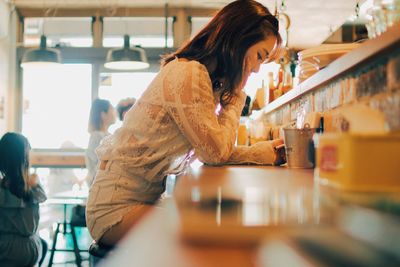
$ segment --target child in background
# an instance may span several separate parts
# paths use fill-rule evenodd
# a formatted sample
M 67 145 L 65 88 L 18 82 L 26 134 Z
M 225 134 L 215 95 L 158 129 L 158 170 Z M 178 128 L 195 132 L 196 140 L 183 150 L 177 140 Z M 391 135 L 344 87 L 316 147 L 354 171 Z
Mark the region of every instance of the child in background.
M 47 244 L 37 233 L 39 222 L 39 203 L 46 201 L 45 192 L 38 182 L 38 178 L 36 174 L 29 175 L 29 157 L 30 145 L 27 139 L 21 134 L 8 132 L 0 139 L 0 244 L 0 266 L 33 266 L 37 264 L 41 265 L 45 257 L 47 250 Z

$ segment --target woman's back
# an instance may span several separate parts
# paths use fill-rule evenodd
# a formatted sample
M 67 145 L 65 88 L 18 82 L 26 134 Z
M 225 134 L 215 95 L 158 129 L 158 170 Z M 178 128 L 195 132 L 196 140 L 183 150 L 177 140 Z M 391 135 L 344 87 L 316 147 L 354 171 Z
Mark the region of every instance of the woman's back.
M 211 86 L 211 82 L 205 67 L 196 61 L 181 61 L 176 59 L 164 67 L 131 109 L 127 113 L 122 127 L 112 136 L 107 137 L 103 140 L 103 144 L 96 150 L 101 160 L 110 160 L 117 161 L 127 172 L 153 182 L 162 180 L 167 173 L 178 169 L 192 148 L 187 136 L 182 133 L 181 128 L 188 129 L 192 128 L 192 120 L 197 117 L 215 111 L 216 105 Z M 205 101 L 209 106 L 200 106 L 196 110 L 193 103 L 197 101 Z M 197 134 L 200 129 L 192 129 L 192 136 Z M 193 112 L 197 113 L 194 117 Z
M 38 228 L 39 220 L 39 203 L 46 200 L 45 192 L 38 182 L 38 178 L 36 174 L 29 174 L 29 157 L 30 145 L 27 139 L 22 135 L 18 133 L 8 132 L 0 140 L 0 246 L 0 266 L 34 266 L 38 261 L 42 262 L 47 249 L 47 244 L 36 233 Z
M 31 200 L 24 200 L 14 195 L 6 188 L 0 187 L 0 263 L 7 263 L 8 265 L 25 266 L 34 265 L 38 260 L 41 254 L 42 246 L 39 236 L 36 234 L 39 222 L 39 203 L 45 201 L 46 197 L 44 192 L 40 185 L 38 185 L 31 189 Z

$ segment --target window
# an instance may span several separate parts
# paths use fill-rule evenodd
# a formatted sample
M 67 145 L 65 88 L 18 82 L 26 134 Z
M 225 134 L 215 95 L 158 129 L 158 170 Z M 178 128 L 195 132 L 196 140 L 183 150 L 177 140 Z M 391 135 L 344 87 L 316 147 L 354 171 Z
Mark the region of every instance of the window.
M 268 88 L 269 80 L 268 76 L 268 72 L 272 72 L 274 73 L 274 77 L 277 77 L 280 65 L 279 65 L 274 62 L 273 62 L 266 64 L 262 64 L 258 73 L 252 73 L 249 77 L 245 85 L 244 89 L 247 95 L 249 95 L 253 100 L 255 96 L 258 88 L 261 88 L 263 83 L 264 83 L 264 88 Z
M 144 47 L 165 47 L 165 18 L 159 17 L 131 17 L 127 18 L 115 17 L 110 18 L 104 18 L 104 32 L 103 47 L 118 47 L 123 46 L 123 35 L 128 34 L 131 38 L 131 45 L 138 45 Z M 172 33 L 173 19 L 168 17 L 168 28 L 167 47 L 173 47 L 173 37 Z
M 23 88 L 24 96 L 22 126 L 22 132 L 30 141 L 32 148 L 70 148 L 77 147 L 84 148 L 87 146 L 88 138 L 87 126 L 91 100 L 91 86 L 92 64 L 64 64 L 60 66 L 48 68 L 40 67 L 24 69 L 23 74 Z
M 24 46 L 38 46 L 40 42 L 40 35 L 44 34 L 47 38 L 47 45 L 50 47 L 58 46 L 79 47 L 89 47 L 93 45 L 93 40 L 91 30 L 91 18 L 75 18 L 52 17 L 48 18 L 26 18 L 24 21 Z
M 121 99 L 128 98 L 134 98 L 138 99 L 147 88 L 148 86 L 157 74 L 158 73 L 152 72 L 132 72 L 130 73 L 102 73 L 100 76 L 101 83 L 99 89 L 99 98 L 105 99 L 109 100 L 114 107 L 116 106 Z M 112 132 L 116 129 L 120 127 L 123 123 L 118 120 L 115 124 L 110 127 L 110 132 Z
M 213 17 L 192 17 L 191 20 L 192 27 L 191 28 L 191 35 L 192 37 L 198 33 L 212 18 Z

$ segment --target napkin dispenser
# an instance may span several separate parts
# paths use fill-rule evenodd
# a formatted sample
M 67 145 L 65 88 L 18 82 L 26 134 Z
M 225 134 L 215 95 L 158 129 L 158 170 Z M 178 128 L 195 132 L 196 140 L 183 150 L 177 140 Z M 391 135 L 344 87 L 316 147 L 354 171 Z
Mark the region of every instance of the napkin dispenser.
M 387 192 L 400 191 L 400 134 L 365 134 L 343 133 L 326 133 L 319 136 L 316 148 L 316 159 L 315 178 L 322 184 L 326 184 L 342 190 L 355 191 L 374 191 Z

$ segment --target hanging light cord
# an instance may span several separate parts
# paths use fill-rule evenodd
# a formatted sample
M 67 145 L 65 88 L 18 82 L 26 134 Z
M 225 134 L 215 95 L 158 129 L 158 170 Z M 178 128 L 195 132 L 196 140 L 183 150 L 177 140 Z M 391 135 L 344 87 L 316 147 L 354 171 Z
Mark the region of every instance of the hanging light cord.
M 166 1 L 165 6 L 164 12 L 165 20 L 165 41 L 164 48 L 167 49 L 168 45 L 168 4 Z
M 356 18 L 359 18 L 360 14 L 360 5 L 358 0 L 355 7 L 355 12 Z
M 280 10 L 281 12 L 285 12 L 287 8 L 285 2 L 285 0 L 283 0 L 281 1 Z

